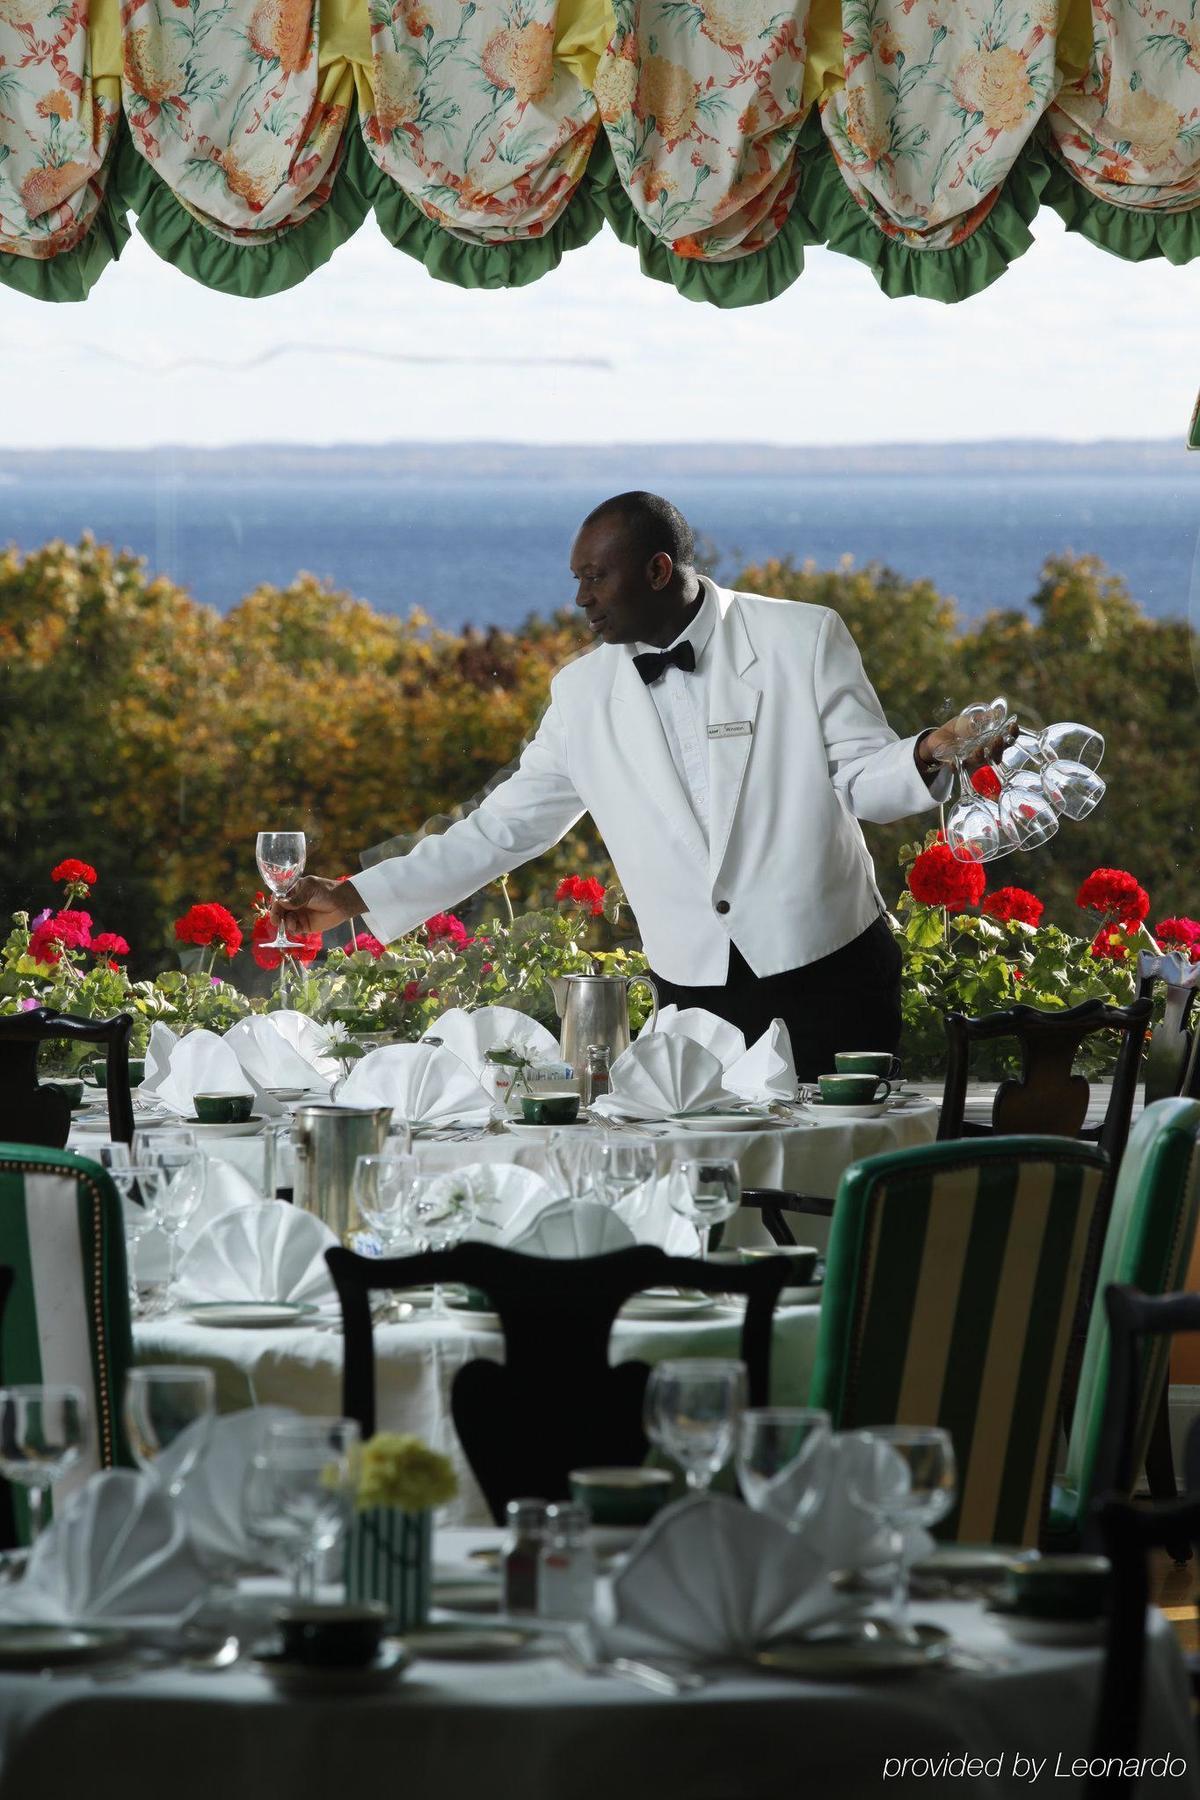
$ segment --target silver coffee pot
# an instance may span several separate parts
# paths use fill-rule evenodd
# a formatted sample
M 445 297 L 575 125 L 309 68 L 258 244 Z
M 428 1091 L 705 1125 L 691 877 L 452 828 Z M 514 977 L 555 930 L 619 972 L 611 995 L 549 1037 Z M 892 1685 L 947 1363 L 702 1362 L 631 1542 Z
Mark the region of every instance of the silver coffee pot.
M 296 1107 L 293 1117 L 294 1181 L 294 1204 L 322 1219 L 345 1245 L 351 1233 L 360 1227 L 353 1199 L 353 1176 L 358 1156 L 382 1152 L 391 1127 L 392 1111 L 389 1107 L 361 1108 L 315 1103 Z
M 630 1045 L 628 994 L 630 988 L 639 983 L 649 988 L 653 1003 L 652 1024 L 658 1013 L 658 994 L 653 980 L 643 974 L 634 976 L 572 974 L 549 978 L 558 1014 L 561 1021 L 560 1056 L 578 1075 L 586 1068 L 589 1046 L 602 1045 L 608 1047 L 610 1063 Z

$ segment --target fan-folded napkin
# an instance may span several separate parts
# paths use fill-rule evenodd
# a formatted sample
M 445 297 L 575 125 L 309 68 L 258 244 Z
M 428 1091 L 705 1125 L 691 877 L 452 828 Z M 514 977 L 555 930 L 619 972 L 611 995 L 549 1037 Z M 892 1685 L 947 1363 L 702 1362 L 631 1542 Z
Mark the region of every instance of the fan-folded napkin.
M 715 1110 L 738 1098 L 725 1085 L 721 1063 L 715 1054 L 690 1038 L 667 1033 L 656 1033 L 638 1039 L 612 1063 L 609 1094 L 593 1104 L 595 1113 L 658 1121 L 673 1115 Z
M 712 1052 L 721 1063 L 727 1088 L 742 1098 L 754 1100 L 793 1100 L 797 1094 L 797 1083 L 790 1035 L 784 1022 L 778 1018 L 748 1049 L 743 1033 L 727 1021 L 701 1007 L 680 1009 L 672 1004 L 661 1009 L 652 1031 L 689 1038 Z M 651 1034 L 651 1026 L 644 1026 L 639 1041 Z
M 143 1621 L 176 1622 L 202 1598 L 209 1580 L 189 1539 L 185 1522 L 163 1486 L 149 1476 L 126 1470 L 107 1470 L 94 1475 L 67 1503 L 33 1548 L 23 1581 L 0 1589 L 0 1620 L 43 1623 Z
M 596 1256 L 632 1246 L 636 1241 L 632 1231 L 609 1207 L 588 1201 L 560 1201 L 541 1209 L 527 1230 L 509 1241 L 508 1247 L 524 1254 L 549 1258 L 568 1259 Z
M 807 1631 L 850 1610 L 851 1602 L 833 1590 L 826 1561 L 784 1526 L 730 1498 L 710 1495 L 684 1499 L 660 1513 L 639 1540 L 597 1606 L 596 1634 L 606 1655 L 662 1655 L 701 1663 L 743 1658 L 761 1645 Z
M 638 1243 L 656 1246 L 672 1255 L 697 1256 L 699 1251 L 699 1239 L 695 1226 L 670 1206 L 670 1177 L 644 1182 L 616 1202 L 612 1208 L 615 1215 L 629 1227 Z
M 179 1038 L 169 1049 L 168 1067 L 155 1092 L 162 1105 L 185 1118 L 195 1117 L 194 1094 L 199 1093 L 241 1094 L 254 1097 L 254 1087 L 243 1072 L 235 1050 L 221 1037 L 210 1031 L 202 1029 Z
M 179 1253 L 185 1253 L 208 1225 L 236 1208 L 260 1204 L 262 1199 L 254 1186 L 237 1168 L 222 1159 L 206 1156 L 204 1191 L 197 1210 L 179 1232 Z M 141 1238 L 137 1246 L 135 1274 L 138 1279 L 149 1282 L 165 1281 L 168 1273 L 169 1251 L 165 1235 L 157 1228 Z M 123 1200 L 127 1229 L 132 1224 L 145 1223 L 137 1217 L 142 1211 L 134 1202 Z
M 474 1205 L 474 1217 L 466 1235 L 466 1240 L 497 1244 L 506 1243 L 515 1223 L 524 1228 L 542 1207 L 551 1203 L 554 1197 L 546 1181 L 534 1171 L 512 1163 L 477 1163 L 464 1166 L 450 1173 L 432 1178 L 429 1183 L 429 1192 L 448 1196 L 460 1191 L 469 1195 Z
M 137 1091 L 142 1095 L 155 1094 L 168 1072 L 171 1054 L 179 1039 L 177 1034 L 161 1021 L 156 1021 L 152 1024 L 145 1058 L 143 1079 Z
M 196 1239 L 181 1260 L 178 1285 L 180 1299 L 190 1303 L 221 1301 L 332 1305 L 336 1300 L 335 1292 L 323 1254 L 339 1240 L 324 1222 L 284 1201 L 259 1201 L 224 1214 L 207 1227 Z
M 488 1051 L 513 1050 L 534 1065 L 558 1060 L 558 1042 L 543 1025 L 518 1010 L 498 1005 L 481 1007 L 471 1011 L 460 1008 L 450 1008 L 429 1026 L 429 1036 L 439 1039 L 442 1046 L 460 1058 L 478 1080 L 492 1067 L 487 1058 Z
M 370 1052 L 356 1064 L 338 1091 L 338 1105 L 368 1107 L 390 1106 L 395 1114 L 414 1125 L 436 1125 L 457 1122 L 484 1125 L 492 1118 L 495 1106 L 470 1070 L 451 1050 L 425 1044 L 395 1045 Z
M 196 1437 L 207 1433 L 207 1442 L 195 1466 L 190 1470 L 174 1503 L 196 1551 L 207 1565 L 257 1566 L 262 1561 L 262 1545 L 249 1537 L 243 1517 L 242 1496 L 247 1469 L 270 1424 L 298 1416 L 289 1408 L 264 1405 L 190 1425 L 157 1460 L 157 1469 L 165 1488 L 189 1455 Z
M 885 1442 L 862 1433 L 835 1434 L 830 1447 L 827 1475 L 818 1504 L 796 1533 L 829 1570 L 865 1569 L 896 1560 L 895 1532 L 865 1512 L 855 1496 L 881 1497 L 903 1491 L 909 1479 L 906 1462 Z M 908 1524 L 902 1528 L 907 1555 L 913 1560 L 930 1553 L 935 1542 L 920 1524 Z M 791 1516 L 788 1492 L 788 1470 L 775 1479 L 772 1510 L 779 1516 Z M 807 1480 L 802 1457 L 793 1466 L 792 1481 L 802 1483 Z
M 657 1033 L 686 1037 L 712 1052 L 727 1070 L 747 1049 L 745 1036 L 738 1028 L 718 1015 L 699 1007 L 680 1008 L 672 1002 L 658 1010 L 657 1017 L 645 1024 L 639 1034 L 639 1040 Z
M 281 1015 L 266 1017 L 252 1016 L 241 1020 L 228 1031 L 224 1041 L 235 1053 L 242 1071 L 254 1087 L 257 1111 L 272 1115 L 283 1113 L 285 1107 L 268 1092 L 276 1088 L 301 1090 L 307 1098 L 328 1100 L 331 1082 L 291 1041 L 277 1022 Z

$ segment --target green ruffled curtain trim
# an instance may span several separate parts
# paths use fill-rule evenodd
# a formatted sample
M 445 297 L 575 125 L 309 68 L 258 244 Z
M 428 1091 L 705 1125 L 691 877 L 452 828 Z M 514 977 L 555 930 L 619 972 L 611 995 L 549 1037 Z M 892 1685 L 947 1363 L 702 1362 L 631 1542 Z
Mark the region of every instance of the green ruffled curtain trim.
M 110 163 L 105 195 L 85 237 L 71 250 L 49 259 L 38 259 L 0 252 L 0 284 L 33 298 L 53 302 L 76 302 L 84 300 L 109 263 L 117 259 L 129 239 L 129 227 L 123 204 L 114 201 L 115 163 Z
M 1082 185 L 1051 150 L 1047 150 L 1048 177 L 1042 200 L 1057 212 L 1068 230 L 1082 234 L 1098 247 L 1131 262 L 1161 257 L 1180 267 L 1200 255 L 1200 207 L 1177 213 L 1140 211 L 1118 206 L 1098 197 Z
M 1039 209 L 1049 176 L 1047 157 L 1039 141 L 1031 140 L 1014 164 L 989 214 L 968 239 L 950 249 L 920 250 L 883 234 L 853 197 L 843 179 L 814 109 L 805 129 L 800 149 L 801 177 L 795 210 L 804 214 L 811 240 L 869 266 L 884 293 L 893 298 L 914 295 L 951 304 L 968 298 L 992 284 L 1033 242 L 1030 226 Z

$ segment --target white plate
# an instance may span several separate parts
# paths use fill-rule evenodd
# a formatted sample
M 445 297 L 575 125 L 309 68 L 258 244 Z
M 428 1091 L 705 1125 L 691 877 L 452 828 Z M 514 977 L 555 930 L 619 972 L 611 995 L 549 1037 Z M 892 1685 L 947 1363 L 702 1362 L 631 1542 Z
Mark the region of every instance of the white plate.
M 590 1119 L 581 1118 L 567 1123 L 558 1123 L 552 1124 L 531 1122 L 516 1118 L 507 1118 L 504 1122 L 507 1129 L 523 1132 L 549 1134 L 556 1131 L 568 1130 L 595 1130 L 593 1123 Z
M 950 1635 L 938 1626 L 919 1624 L 914 1628 L 919 1641 L 913 1644 L 894 1638 L 864 1639 L 853 1627 L 841 1632 L 765 1647 L 754 1654 L 753 1662 L 769 1672 L 825 1680 L 914 1672 L 936 1665 L 945 1658 L 950 1647 Z
M 887 1110 L 889 1102 L 885 1099 L 877 1102 L 860 1104 L 837 1104 L 810 1102 L 805 1102 L 805 1111 L 815 1120 L 825 1119 L 834 1120 L 872 1119 L 880 1116 Z
M 175 1122 L 181 1130 L 187 1130 L 195 1134 L 197 1138 L 222 1138 L 248 1136 L 260 1133 L 266 1121 L 265 1115 L 251 1115 L 250 1119 L 240 1122 L 202 1122 L 193 1118 L 180 1116 Z M 169 1122 L 164 1118 L 163 1123 Z
M 667 1117 L 663 1122 L 673 1129 L 702 1132 L 752 1131 L 757 1129 L 782 1127 L 788 1122 L 775 1115 L 768 1113 L 737 1112 L 681 1115 Z
M 677 1294 L 646 1294 L 634 1295 L 621 1309 L 617 1316 L 628 1320 L 672 1320 L 717 1311 L 716 1302 L 712 1297 Z
M 125 1649 L 129 1641 L 127 1632 L 119 1629 L 32 1624 L 0 1625 L 0 1668 L 34 1669 L 89 1660 L 114 1654 Z
M 503 1660 L 522 1655 L 534 1640 L 536 1633 L 513 1627 L 463 1627 L 448 1624 L 441 1626 L 432 1626 L 406 1635 L 405 1643 L 415 1658 L 435 1660 Z
M 317 1310 L 314 1305 L 305 1303 L 236 1302 L 208 1302 L 189 1305 L 184 1308 L 185 1315 L 193 1322 L 220 1328 L 269 1328 L 301 1324 L 313 1317 Z

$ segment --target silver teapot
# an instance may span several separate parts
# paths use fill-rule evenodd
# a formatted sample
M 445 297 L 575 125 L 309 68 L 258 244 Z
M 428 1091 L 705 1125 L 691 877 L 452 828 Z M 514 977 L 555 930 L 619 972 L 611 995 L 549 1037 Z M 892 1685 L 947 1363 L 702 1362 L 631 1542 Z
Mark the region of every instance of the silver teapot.
M 560 1056 L 579 1075 L 586 1067 L 589 1047 L 596 1044 L 608 1047 L 610 1064 L 630 1045 L 628 994 L 630 987 L 640 983 L 649 988 L 653 1003 L 652 1025 L 658 1014 L 658 993 L 653 980 L 643 975 L 632 976 L 573 974 L 549 978 L 558 1014 L 561 1021 Z
M 340 1242 L 347 1245 L 351 1233 L 360 1227 L 353 1198 L 353 1176 L 358 1156 L 381 1153 L 391 1128 L 392 1108 L 357 1108 L 327 1104 L 298 1105 L 293 1116 L 292 1136 L 294 1153 L 294 1204 L 320 1218 L 336 1234 Z

